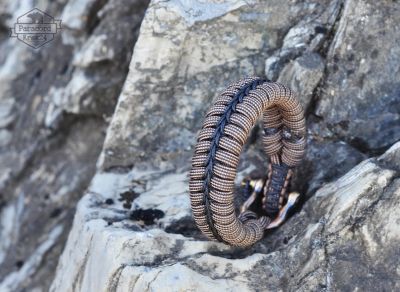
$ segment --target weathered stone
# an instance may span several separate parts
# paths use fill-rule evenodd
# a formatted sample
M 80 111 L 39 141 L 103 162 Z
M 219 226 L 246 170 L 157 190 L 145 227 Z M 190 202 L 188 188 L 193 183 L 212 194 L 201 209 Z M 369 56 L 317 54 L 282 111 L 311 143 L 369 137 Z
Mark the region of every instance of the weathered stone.
M 4 129 L 0 129 L 0 147 L 3 147 L 8 145 L 11 141 L 12 137 L 12 133 L 9 131 Z
M 104 1 L 98 0 L 88 0 L 80 1 L 75 0 L 68 1 L 62 13 L 61 18 L 68 33 L 63 34 L 63 40 L 65 43 L 75 45 L 76 43 L 76 36 L 83 35 L 90 29 L 92 24 L 95 20 L 92 14 L 97 11 L 104 5 Z
M 395 80 L 398 69 L 397 3 L 350 0 L 324 1 L 152 1 L 140 29 L 139 41 L 135 43 L 147 1 L 41 1 L 42 9 L 63 21 L 63 29 L 52 42 L 35 51 L 8 36 L 8 30 L 18 17 L 32 8 L 29 1 L 3 1 L 0 5 L 0 124 L 2 138 L 0 145 L 0 291 L 47 291 L 52 283 L 52 291 L 117 291 L 173 290 L 334 291 L 349 290 L 376 291 L 399 290 L 397 261 L 399 252 L 398 208 L 400 147 L 398 143 L 380 157 L 365 159 L 382 153 L 398 139 L 399 89 Z M 250 249 L 235 249 L 216 242 L 207 242 L 192 220 L 187 189 L 187 174 L 196 137 L 204 115 L 214 98 L 227 84 L 245 75 L 257 75 L 284 82 L 296 91 L 307 111 L 308 149 L 303 163 L 297 170 L 291 188 L 302 193 L 302 207 L 284 226 L 270 233 Z M 252 132 L 242 154 L 236 185 L 244 176 L 264 176 L 267 165 L 261 142 L 261 128 L 257 126 Z M 74 207 L 91 179 L 91 186 L 80 201 L 72 230 L 53 281 L 54 272 L 70 228 Z M 99 168 L 94 176 L 96 159 Z M 243 200 L 238 192 L 237 204 Z
M 324 12 L 313 17 L 305 15 L 304 18 L 299 21 L 289 29 L 284 37 L 282 45 L 278 50 L 274 51 L 272 55 L 267 58 L 265 64 L 265 75 L 271 80 L 277 80 L 280 73 L 286 64 L 305 53 L 324 51 L 326 46 L 329 41 L 329 33 L 334 30 L 334 25 L 340 16 L 342 1 L 332 1 L 324 6 Z
M 188 15 L 173 2 L 153 2 L 146 14 L 127 78 L 98 163 L 99 169 L 88 192 L 80 202 L 68 243 L 59 264 L 57 275 L 52 286 L 51 291 L 70 291 L 68 283 L 77 283 L 72 290 L 98 289 L 144 291 L 160 289 L 168 284 L 175 289 L 194 289 L 192 282 L 198 291 L 213 290 L 251 291 L 270 290 L 394 290 L 398 289 L 396 264 L 391 259 L 400 251 L 394 247 L 385 253 L 373 254 L 374 247 L 381 245 L 378 238 L 372 236 L 374 230 L 385 223 L 387 211 L 394 213 L 395 208 L 382 199 L 400 192 L 399 163 L 392 160 L 399 155 L 400 143 L 396 145 L 381 157 L 365 160 L 341 178 L 336 179 L 366 157 L 347 139 L 341 139 L 314 114 L 315 98 L 324 88 L 329 68 L 325 68 L 326 50 L 330 48 L 331 34 L 335 34 L 338 21 L 343 17 L 340 1 L 324 6 L 322 16 L 307 27 L 307 16 L 301 17 L 295 27 L 286 26 L 285 13 L 277 22 L 287 34 L 267 46 L 279 65 L 270 70 L 282 81 L 289 84 L 299 92 L 305 106 L 309 108 L 309 145 L 304 163 L 298 170 L 293 184 L 304 193 L 303 208 L 284 225 L 247 250 L 232 248 L 216 242 L 204 241 L 205 237 L 198 231 L 190 215 L 190 206 L 187 196 L 187 172 L 198 125 L 210 99 L 226 80 L 234 79 L 235 72 L 258 73 L 257 56 L 246 56 L 246 50 L 240 42 L 237 52 L 220 44 L 225 55 L 207 53 L 216 47 L 217 32 L 226 34 L 226 20 L 247 17 L 249 6 L 237 7 L 216 18 L 207 17 L 205 22 L 198 21 L 199 13 L 187 20 Z M 236 183 L 245 175 L 265 169 L 264 159 L 258 131 L 254 130 L 245 150 Z M 99 250 L 115 251 L 105 257 L 109 265 L 100 267 L 96 263 Z M 390 236 L 395 246 L 399 239 L 396 235 L 396 227 L 387 227 L 380 236 Z M 378 266 L 369 273 L 362 267 L 373 261 Z M 202 44 L 195 43 L 199 24 L 202 29 Z M 240 36 L 241 27 L 237 27 L 229 42 Z M 231 59 L 241 58 L 232 74 Z M 146 214 L 155 215 L 151 220 L 132 214 Z M 264 9 L 280 9 L 272 4 L 265 4 Z M 95 275 L 101 278 L 100 282 L 91 281 Z M 257 49 L 257 37 L 253 37 L 253 46 Z M 77 246 L 86 247 L 75 254 Z M 266 21 L 267 30 L 275 31 Z M 214 27 L 222 27 L 222 31 L 217 31 Z M 383 283 L 384 277 L 392 280 Z M 301 12 L 303 6 L 295 6 Z M 257 28 L 258 22 L 252 24 Z
M 101 150 L 108 119 L 112 113 L 127 72 L 130 58 L 147 1 L 42 1 L 39 8 L 57 19 L 61 18 L 63 29 L 54 36 L 54 40 L 35 51 L 15 38 L 8 38 L 8 27 L 13 27 L 18 17 L 32 9 L 35 3 L 28 1 L 3 1 L 0 6 L 0 198 L 0 291 L 47 291 L 54 276 L 55 269 L 71 225 L 76 204 L 94 174 L 96 161 Z M 100 51 L 93 50 L 95 44 L 101 44 Z M 101 43 L 97 39 L 107 39 Z
M 296 174 L 292 181 L 294 188 L 301 191 L 307 197 L 313 195 L 316 190 L 321 187 L 323 183 L 330 182 L 345 172 L 349 171 L 352 167 L 367 157 L 355 149 L 344 142 L 319 141 L 313 138 L 309 139 L 304 160 L 300 167 L 296 170 Z
M 13 272 L 8 275 L 3 280 L 0 284 L 0 291 L 13 291 L 17 290 L 21 283 L 25 283 L 28 277 L 32 277 L 39 270 L 46 255 L 50 249 L 54 248 L 61 235 L 63 231 L 63 226 L 59 225 L 49 232 L 47 237 L 37 248 L 27 260 L 23 263 L 21 263 L 21 269 Z
M 337 7 L 328 1 L 309 1 L 294 4 L 290 1 L 249 3 L 245 1 L 239 1 L 234 5 L 217 1 L 198 5 L 196 9 L 189 3 L 178 1 L 154 1 L 150 6 L 143 21 L 130 65 L 130 71 L 121 94 L 106 138 L 102 155 L 98 165 L 104 169 L 121 166 L 131 166 L 137 161 L 149 159 L 153 160 L 161 158 L 167 160 L 186 153 L 193 145 L 195 139 L 190 138 L 200 125 L 202 116 L 207 109 L 211 99 L 231 81 L 239 79 L 245 75 L 262 75 L 264 61 L 272 51 L 278 50 L 284 38 L 281 31 L 288 31 L 293 24 L 301 21 L 306 22 L 313 14 L 320 15 L 319 20 L 324 23 L 329 21 L 331 10 Z
M 327 57 L 328 74 L 316 109 L 316 113 L 332 131 L 343 139 L 351 141 L 361 149 L 365 151 L 374 150 L 381 151 L 400 139 L 400 107 L 399 98 L 400 86 L 397 77 L 400 73 L 400 48 L 398 34 L 400 27 L 400 14 L 395 12 L 400 9 L 400 4 L 396 2 L 384 5 L 374 1 L 360 1 L 354 0 L 345 2 L 343 13 Z
M 0 128 L 4 128 L 10 125 L 14 120 L 15 116 L 13 112 L 14 102 L 12 99 L 8 99 L 3 100 L 0 100 Z
M 278 289 L 307 291 L 324 289 L 333 290 L 357 289 L 370 291 L 374 290 L 399 289 L 395 259 L 399 253 L 400 233 L 396 222 L 400 217 L 396 211 L 400 202 L 400 180 L 396 178 L 400 173 L 399 160 L 389 169 L 384 166 L 388 158 L 400 155 L 400 142 L 379 159 L 370 159 L 361 163 L 340 179 L 324 186 L 304 205 L 302 210 L 294 216 L 281 228 L 248 250 L 233 248 L 217 242 L 198 240 L 204 238 L 197 234 L 197 239 L 163 231 L 163 228 L 172 227 L 176 218 L 176 202 L 165 203 L 161 198 L 178 193 L 179 184 L 174 183 L 174 176 L 180 181 L 183 176 L 175 173 L 168 180 L 172 183 L 166 187 L 163 181 L 155 179 L 154 172 L 142 171 L 152 181 L 144 181 L 136 176 L 136 169 L 127 174 L 98 174 L 79 205 L 72 230 L 58 268 L 57 276 L 50 291 L 86 291 L 90 290 L 147 291 L 160 289 L 168 283 L 173 290 L 194 289 L 194 282 L 199 291 L 228 289 L 233 291 L 274 290 Z M 107 206 L 104 201 L 111 197 L 117 203 L 119 193 L 125 190 L 128 181 L 144 184 L 144 190 L 151 184 L 151 189 L 140 194 L 136 208 L 153 207 L 161 208 L 167 215 L 150 226 L 129 219 L 129 211 L 124 211 L 120 203 Z M 191 209 L 187 200 L 180 198 L 179 208 L 182 215 Z M 389 249 L 381 249 L 385 240 L 391 244 Z M 162 187 L 164 192 L 152 192 Z M 142 197 L 147 202 L 154 201 L 143 205 Z M 262 245 L 271 245 L 267 249 Z
M 305 109 L 309 107 L 314 91 L 323 76 L 324 68 L 325 68 L 324 61 L 319 54 L 315 53 L 304 53 L 303 55 L 291 62 L 286 65 L 281 72 L 278 81 L 289 86 L 296 93 Z

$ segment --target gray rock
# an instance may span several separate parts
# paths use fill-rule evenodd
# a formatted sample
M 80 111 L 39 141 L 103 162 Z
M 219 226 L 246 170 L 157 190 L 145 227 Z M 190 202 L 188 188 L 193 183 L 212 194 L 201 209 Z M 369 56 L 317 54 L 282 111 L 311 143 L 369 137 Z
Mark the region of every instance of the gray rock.
M 8 145 L 11 141 L 12 137 L 12 133 L 9 131 L 5 129 L 0 129 L 0 147 L 4 147 Z
M 330 12 L 337 10 L 335 5 L 327 1 L 309 1 L 294 4 L 290 1 L 260 3 L 252 5 L 244 1 L 234 5 L 209 3 L 197 12 L 190 3 L 175 1 L 154 1 L 150 6 L 143 21 L 130 65 L 130 70 L 123 89 L 104 144 L 104 150 L 98 165 L 103 169 L 123 166 L 128 168 L 138 161 L 161 159 L 168 160 L 180 156 L 189 154 L 185 150 L 193 146 L 194 139 L 187 140 L 187 131 L 195 132 L 200 125 L 202 117 L 212 99 L 232 80 L 238 79 L 245 75 L 262 75 L 264 71 L 264 61 L 273 51 L 278 51 L 285 37 L 281 31 L 290 31 L 294 23 L 305 22 L 317 14 L 321 23 L 329 22 Z M 172 142 L 178 146 L 175 151 L 169 151 Z M 295 42 L 287 40 L 287 46 L 292 46 Z M 285 7 L 292 7 L 290 11 Z
M 281 228 L 271 233 L 250 249 L 244 250 L 228 247 L 220 243 L 205 241 L 190 216 L 190 207 L 184 189 L 193 144 L 202 115 L 224 81 L 235 78 L 237 74 L 259 73 L 258 61 L 260 55 L 247 55 L 249 46 L 259 50 L 258 33 L 259 18 L 249 11 L 254 7 L 227 7 L 223 16 L 199 21 L 197 17 L 186 13 L 173 2 L 152 2 L 147 12 L 130 66 L 130 70 L 113 117 L 98 164 L 99 169 L 88 192 L 80 202 L 68 243 L 59 264 L 57 275 L 51 287 L 51 291 L 69 291 L 71 282 L 76 283 L 72 290 L 121 290 L 144 291 L 170 288 L 185 290 L 196 289 L 200 291 L 211 290 L 253 291 L 266 290 L 390 290 L 398 290 L 396 265 L 390 259 L 399 252 L 373 253 L 382 243 L 370 234 L 385 222 L 387 208 L 394 213 L 394 207 L 386 206 L 384 198 L 399 192 L 399 164 L 390 160 L 399 155 L 400 143 L 396 145 L 383 156 L 367 160 L 353 167 L 367 156 L 345 137 L 338 136 L 314 113 L 315 99 L 323 90 L 330 72 L 324 60 L 331 45 L 331 34 L 336 34 L 338 24 L 344 15 L 339 2 L 330 3 L 325 6 L 301 5 L 295 7 L 299 12 L 298 25 L 291 27 L 289 15 L 282 13 L 279 19 L 264 22 L 271 38 L 277 26 L 288 33 L 268 40 L 267 51 L 273 52 L 267 62 L 271 67 L 266 70 L 297 89 L 309 111 L 309 145 L 304 164 L 298 170 L 293 185 L 304 193 L 303 208 Z M 256 129 L 246 147 L 237 183 L 244 175 L 260 173 L 265 167 L 259 135 Z M 227 22 L 238 17 L 242 19 L 253 19 L 252 26 L 257 32 L 254 37 L 232 49 L 236 39 L 244 37 L 247 26 L 238 26 L 233 34 L 227 34 Z M 314 22 L 301 14 L 308 9 L 323 9 Z M 396 227 L 392 224 L 379 237 L 390 236 L 396 243 Z M 257 6 L 260 15 L 271 9 L 280 10 L 274 3 Z M 217 43 L 223 54 L 218 53 L 215 41 L 223 33 L 230 47 Z M 107 266 L 97 264 L 99 251 L 104 251 Z M 380 268 L 370 268 L 374 273 L 366 273 L 364 266 L 372 261 Z M 195 41 L 198 36 L 202 41 L 199 46 Z M 236 60 L 236 67 L 232 67 L 232 60 Z M 352 168 L 351 172 L 337 179 Z M 77 246 L 83 247 L 78 254 Z
M 18 40 L 8 37 L 8 27 L 13 27 L 18 17 L 32 9 L 30 2 L 3 1 L 0 5 L 0 185 L 0 291 L 47 291 L 54 276 L 55 269 L 71 225 L 76 204 L 87 187 L 95 171 L 95 164 L 102 147 L 105 131 L 127 73 L 129 62 L 147 1 L 89 1 L 85 4 L 72 1 L 41 1 L 40 8 L 57 19 L 61 17 L 63 30 L 55 35 L 54 40 L 37 50 L 33 50 Z M 92 49 L 95 44 L 101 44 L 100 51 Z M 69 35 L 69 42 L 64 42 Z
M 399 97 L 400 87 L 397 76 L 400 72 L 400 50 L 398 34 L 400 21 L 399 14 L 393 12 L 400 9 L 400 4 L 396 2 L 385 5 L 372 1 L 346 1 L 338 27 L 327 57 L 328 74 L 315 113 L 322 118 L 328 128 L 343 139 L 350 141 L 365 151 L 381 151 L 400 139 L 400 108 Z
M 306 197 L 312 196 L 318 188 L 320 188 L 323 184 L 331 181 L 338 177 L 345 172 L 349 171 L 352 167 L 367 157 L 355 149 L 344 142 L 338 141 L 340 142 L 322 141 L 314 138 L 308 139 L 308 145 L 302 165 L 296 170 L 292 181 L 293 189 L 301 191 Z
M 399 89 L 396 79 L 398 69 L 397 2 L 347 1 L 152 1 L 143 18 L 146 1 L 41 1 L 48 13 L 63 20 L 63 30 L 52 42 L 35 51 L 14 39 L 9 39 L 7 30 L 19 16 L 32 8 L 28 2 L 8 1 L 0 3 L 0 125 L 3 136 L 0 145 L 0 290 L 26 291 L 66 291 L 126 291 L 167 290 L 234 290 L 327 291 L 356 290 L 375 291 L 398 290 L 398 231 L 396 227 L 399 186 L 399 144 L 387 150 L 398 139 Z M 298 94 L 307 111 L 308 147 L 304 162 L 297 170 L 291 188 L 303 193 L 302 208 L 284 225 L 248 250 L 233 249 L 220 243 L 205 241 L 192 220 L 187 193 L 187 176 L 194 143 L 204 115 L 212 100 L 230 82 L 246 75 L 263 75 L 291 86 Z M 240 163 L 236 184 L 245 176 L 264 176 L 267 166 L 262 147 L 260 126 L 251 132 Z M 73 226 L 66 244 L 76 204 L 80 198 Z
M 13 99 L 7 99 L 3 100 L 0 100 L 0 128 L 4 128 L 7 127 L 14 121 L 15 117 L 14 113 L 13 112 L 14 107 L 14 103 Z
M 326 47 L 329 47 L 329 35 L 334 29 L 336 23 L 340 17 L 342 1 L 332 1 L 324 5 L 323 4 L 324 12 L 314 15 L 305 15 L 304 18 L 295 23 L 286 33 L 282 42 L 283 42 L 280 48 L 274 51 L 272 55 L 267 58 L 265 64 L 265 74 L 269 79 L 274 81 L 278 79 L 280 73 L 286 64 L 305 53 L 312 52 L 322 52 L 326 50 Z M 311 3 L 309 7 L 315 7 Z M 318 2 L 317 6 L 321 4 Z
M 100 290 L 137 291 L 165 290 L 169 291 L 197 289 L 195 291 L 219 290 L 242 291 L 276 290 L 305 291 L 315 290 L 340 291 L 352 289 L 370 291 L 399 289 L 396 259 L 399 252 L 400 234 L 396 223 L 400 218 L 396 211 L 400 200 L 400 161 L 394 162 L 389 158 L 400 156 L 400 143 L 398 143 L 378 159 L 365 160 L 339 179 L 319 189 L 313 197 L 305 203 L 301 211 L 294 216 L 282 227 L 248 250 L 233 248 L 220 243 L 208 241 L 194 230 L 184 236 L 177 234 L 177 222 L 190 212 L 190 204 L 181 186 L 187 183 L 185 172 L 177 171 L 170 174 L 158 170 L 134 169 L 126 174 L 100 173 L 96 175 L 88 192 L 79 204 L 72 230 L 59 264 L 56 277 L 50 291 L 96 291 Z M 135 210 L 149 211 L 162 210 L 165 215 L 146 223 L 146 219 L 134 217 L 135 211 L 125 211 L 119 199 L 125 192 L 129 182 L 143 184 L 145 190 L 133 201 Z M 187 229 L 195 224 L 188 218 L 185 223 Z M 385 163 L 393 163 L 389 170 Z M 170 183 L 165 185 L 164 179 Z
M 81 45 L 83 41 L 81 38 L 84 39 L 86 34 L 92 27 L 95 16 L 91 15 L 99 10 L 104 3 L 103 1 L 97 0 L 86 0 L 82 1 L 73 0 L 67 1 L 62 13 L 61 18 L 67 31 L 62 36 L 64 44 L 75 45 Z
M 315 89 L 323 76 L 325 66 L 324 61 L 319 54 L 315 53 L 305 53 L 296 59 L 292 62 L 288 63 L 282 70 L 278 79 L 278 83 L 279 82 L 286 84 L 295 92 L 296 92 L 304 108 L 307 109 L 309 106 Z

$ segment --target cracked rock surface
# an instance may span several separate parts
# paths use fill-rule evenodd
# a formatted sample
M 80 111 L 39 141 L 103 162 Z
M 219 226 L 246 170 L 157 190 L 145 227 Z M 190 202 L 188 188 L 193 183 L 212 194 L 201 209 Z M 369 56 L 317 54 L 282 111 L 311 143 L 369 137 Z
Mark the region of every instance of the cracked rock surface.
M 399 290 L 398 255 L 400 251 L 399 209 L 400 201 L 400 141 L 380 157 L 367 159 L 356 166 L 343 176 L 319 189 L 285 225 L 249 249 L 232 248 L 221 243 L 208 241 L 193 227 L 193 222 L 186 220 L 184 234 L 180 225 L 190 211 L 190 204 L 186 195 L 179 192 L 186 181 L 184 172 L 179 171 L 169 174 L 155 170 L 139 170 L 135 168 L 127 174 L 96 174 L 88 191 L 79 204 L 68 242 L 59 263 L 57 275 L 51 287 L 51 291 L 192 291 L 226 290 L 233 291 L 263 291 L 267 290 L 302 291 L 318 290 L 339 291 L 353 290 L 370 291 Z M 134 202 L 134 209 L 146 210 L 162 214 L 161 218 L 153 222 L 139 218 L 132 219 L 132 212 L 124 209 L 119 199 L 120 194 L 125 192 L 127 187 L 139 183 L 146 189 Z M 169 187 L 165 186 L 165 179 L 169 180 Z
M 0 291 L 47 291 L 50 285 L 70 228 L 76 206 L 96 170 L 95 165 L 102 146 L 107 126 L 128 71 L 129 62 L 147 1 L 105 1 L 99 0 L 77 1 L 46 1 L 0 1 L 0 243 Z M 36 6 L 57 19 L 62 19 L 63 30 L 55 36 L 53 41 L 36 50 L 13 38 L 8 38 L 8 28 L 13 26 L 19 16 L 28 12 Z
M 39 4 L 7 0 L 0 4 L 0 291 L 353 291 L 395 291 L 400 289 L 400 272 L 398 265 L 400 235 L 398 210 L 400 203 L 400 91 L 398 79 L 400 65 L 399 20 L 400 4 L 395 1 L 328 0 L 218 1 L 144 1 L 89 0 L 41 1 L 42 9 L 63 22 L 63 30 L 53 41 L 36 51 L 6 36 L 16 18 Z M 191 215 L 188 192 L 188 172 L 198 130 L 212 101 L 227 84 L 246 75 L 259 75 L 284 83 L 297 92 L 306 112 L 308 131 L 308 146 L 304 162 L 296 171 L 291 188 L 302 193 L 301 207 L 285 224 L 248 249 L 233 248 L 217 242 L 206 241 L 195 225 Z M 267 167 L 266 158 L 262 150 L 261 127 L 256 125 L 245 146 L 236 180 L 238 186 L 244 176 L 264 177 Z

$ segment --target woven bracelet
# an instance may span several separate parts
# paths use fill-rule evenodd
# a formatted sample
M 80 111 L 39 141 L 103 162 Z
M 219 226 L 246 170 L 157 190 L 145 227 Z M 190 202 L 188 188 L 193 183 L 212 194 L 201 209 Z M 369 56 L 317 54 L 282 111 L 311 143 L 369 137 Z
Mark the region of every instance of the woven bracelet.
M 283 222 L 290 208 L 294 205 L 298 198 L 298 193 L 287 194 L 287 188 L 294 167 L 299 164 L 304 154 L 306 142 L 305 136 L 306 130 L 303 108 L 290 89 L 278 83 L 272 82 L 256 77 L 248 77 L 229 85 L 217 98 L 214 104 L 206 115 L 199 135 L 192 160 L 189 185 L 192 212 L 197 226 L 209 239 L 223 242 L 230 245 L 246 247 L 252 245 L 263 237 L 265 230 L 276 227 Z M 236 215 L 234 200 L 234 185 L 240 154 L 250 132 L 258 119 L 263 114 L 264 135 L 263 140 L 264 149 L 270 160 L 267 178 L 247 182 L 246 186 L 251 194 L 241 208 L 240 214 Z M 250 210 L 251 206 L 261 196 L 261 211 L 257 212 Z

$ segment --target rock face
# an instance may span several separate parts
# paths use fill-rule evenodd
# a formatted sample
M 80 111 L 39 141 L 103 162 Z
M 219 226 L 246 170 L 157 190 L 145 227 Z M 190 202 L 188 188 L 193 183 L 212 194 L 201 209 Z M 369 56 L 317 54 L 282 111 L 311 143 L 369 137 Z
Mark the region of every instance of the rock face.
M 282 227 L 249 249 L 232 248 L 221 243 L 207 241 L 194 227 L 190 219 L 185 219 L 190 212 L 190 205 L 186 193 L 181 191 L 187 182 L 185 174 L 179 171 L 172 174 L 135 168 L 127 174 L 96 174 L 87 194 L 80 201 L 67 245 L 60 260 L 57 274 L 50 291 L 175 291 L 186 290 L 207 291 L 211 290 L 248 291 L 282 290 L 287 291 L 313 291 L 317 290 L 338 291 L 356 290 L 367 291 L 400 290 L 398 278 L 400 274 L 397 267 L 400 250 L 400 216 L 397 210 L 400 204 L 400 143 L 397 143 L 382 156 L 365 160 L 339 179 L 320 188 L 313 197 L 306 202 L 301 211 L 294 216 Z M 134 209 L 142 211 L 143 217 L 138 217 L 123 208 L 123 203 L 118 200 L 132 183 L 145 185 L 145 189 L 133 203 Z M 157 213 L 161 215 L 158 220 L 152 220 Z
M 0 291 L 31 291 L 37 288 L 44 291 L 48 289 L 53 278 L 55 269 L 71 225 L 76 205 L 95 172 L 95 164 L 101 149 L 108 123 L 127 73 L 130 58 L 147 2 L 143 1 L 107 1 L 89 0 L 85 1 L 41 1 L 39 8 L 58 19 L 62 19 L 63 30 L 56 35 L 54 40 L 37 50 L 32 49 L 21 42 L 8 38 L 8 28 L 13 27 L 18 17 L 32 9 L 33 1 L 2 1 L 0 7 L 0 223 Z
M 138 161 L 161 158 L 170 160 L 182 154 L 192 147 L 195 141 L 194 133 L 200 126 L 202 117 L 212 100 L 230 81 L 239 79 L 246 75 L 264 75 L 265 59 L 276 52 L 281 52 L 278 58 L 283 59 L 283 55 L 301 54 L 307 47 L 307 42 L 315 42 L 314 49 L 318 51 L 323 35 L 315 35 L 315 27 L 322 26 L 331 29 L 340 10 L 340 3 L 325 1 L 307 1 L 293 5 L 292 1 L 270 1 L 266 3 L 254 1 L 223 2 L 211 1 L 207 4 L 200 1 L 189 3 L 178 1 L 155 1 L 150 4 L 141 27 L 139 36 L 130 65 L 130 72 L 123 89 L 106 137 L 99 167 L 106 170 L 114 167 L 131 166 Z M 317 70 L 322 71 L 323 64 L 307 64 Z M 294 23 L 307 23 L 306 29 L 299 25 L 302 29 L 292 27 Z M 313 81 L 315 87 L 321 77 Z M 315 55 L 315 62 L 321 61 Z
M 346 1 L 342 12 L 344 16 L 339 21 L 337 31 L 332 41 L 328 54 L 329 61 L 328 66 L 328 75 L 324 84 L 324 91 L 320 96 L 316 110 L 316 114 L 324 119 L 324 123 L 337 135 L 365 150 L 380 150 L 400 139 L 400 110 L 399 97 L 400 87 L 397 76 L 400 69 L 397 65 L 400 59 L 400 41 L 397 36 L 400 26 L 399 21 L 400 15 L 392 12 L 399 9 L 398 5 L 378 5 L 372 1 Z M 383 72 L 384 76 L 377 78 L 377 72 Z
M 70 0 L 41 2 L 47 12 L 63 22 L 63 32 L 54 41 L 36 51 L 7 37 L 7 28 L 12 26 L 18 16 L 33 8 L 21 2 L 7 1 L 0 4 L 0 285 L 0 291 L 93 291 L 204 290 L 261 291 L 268 290 L 377 291 L 400 290 L 398 264 L 400 232 L 398 224 L 400 153 L 400 99 L 397 78 L 400 65 L 398 32 L 400 4 L 394 1 L 327 0 L 288 1 L 154 1 Z M 303 164 L 296 172 L 291 188 L 303 193 L 302 208 L 282 227 L 272 232 L 250 249 L 234 249 L 221 243 L 206 241 L 194 225 L 189 206 L 187 174 L 197 133 L 210 103 L 228 83 L 245 75 L 260 75 L 287 84 L 297 92 L 306 111 L 308 127 L 308 150 Z M 237 183 L 246 175 L 263 176 L 267 166 L 262 152 L 261 131 L 256 127 L 249 138 L 240 164 Z M 70 233 L 74 209 L 79 201 Z

